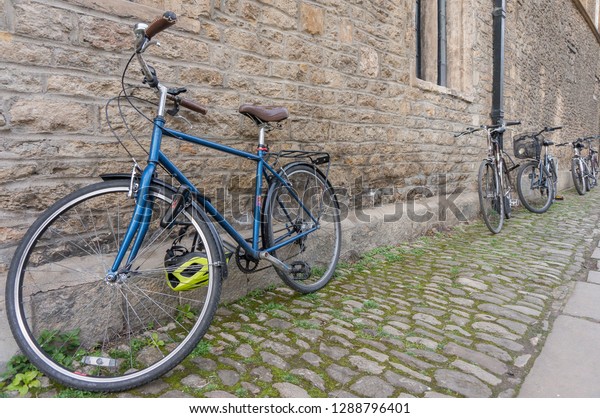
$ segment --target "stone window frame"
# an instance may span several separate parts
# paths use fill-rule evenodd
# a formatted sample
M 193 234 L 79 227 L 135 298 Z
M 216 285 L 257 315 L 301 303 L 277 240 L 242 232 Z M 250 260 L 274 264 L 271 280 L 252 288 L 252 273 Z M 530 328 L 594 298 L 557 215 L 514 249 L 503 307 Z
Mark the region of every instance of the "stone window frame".
M 598 42 L 600 43 L 600 0 L 573 0 L 573 2 L 577 8 L 581 13 L 592 31 Z
M 414 0 L 413 5 L 413 21 L 415 38 L 414 47 L 414 62 L 411 73 L 411 85 L 427 91 L 433 91 L 458 97 L 466 101 L 473 102 L 473 77 L 473 57 L 475 18 L 473 11 L 473 0 L 446 0 L 446 53 L 447 57 L 446 66 L 446 85 L 440 85 L 438 78 L 437 59 L 438 54 L 437 45 L 437 10 L 438 0 Z M 429 19 L 422 17 L 421 28 L 421 34 L 428 30 L 430 34 L 433 28 L 435 33 L 433 37 L 429 35 L 429 45 L 421 45 L 420 49 L 417 45 L 419 41 L 417 30 L 417 3 L 421 3 L 421 7 L 429 8 Z M 421 65 L 422 74 L 418 74 L 417 56 L 420 52 L 429 56 L 422 56 L 423 61 Z M 421 42 L 425 39 L 421 36 Z

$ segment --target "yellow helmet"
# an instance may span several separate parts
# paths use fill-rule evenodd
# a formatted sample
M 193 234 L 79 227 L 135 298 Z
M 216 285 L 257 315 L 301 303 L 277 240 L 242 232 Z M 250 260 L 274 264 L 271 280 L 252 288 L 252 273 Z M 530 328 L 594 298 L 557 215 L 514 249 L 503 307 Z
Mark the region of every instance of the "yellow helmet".
M 168 286 L 173 290 L 178 291 L 183 291 L 192 290 L 204 286 L 208 284 L 209 274 L 208 261 L 205 253 L 199 252 L 191 252 L 177 256 L 165 257 L 165 269 Z

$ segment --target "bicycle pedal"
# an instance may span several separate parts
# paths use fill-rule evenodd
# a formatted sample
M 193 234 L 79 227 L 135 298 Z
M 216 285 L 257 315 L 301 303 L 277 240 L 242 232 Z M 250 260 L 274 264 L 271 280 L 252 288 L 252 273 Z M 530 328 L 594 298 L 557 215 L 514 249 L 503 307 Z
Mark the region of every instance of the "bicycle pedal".
M 515 207 L 519 206 L 519 200 L 517 199 L 510 199 L 510 205 L 511 207 Z

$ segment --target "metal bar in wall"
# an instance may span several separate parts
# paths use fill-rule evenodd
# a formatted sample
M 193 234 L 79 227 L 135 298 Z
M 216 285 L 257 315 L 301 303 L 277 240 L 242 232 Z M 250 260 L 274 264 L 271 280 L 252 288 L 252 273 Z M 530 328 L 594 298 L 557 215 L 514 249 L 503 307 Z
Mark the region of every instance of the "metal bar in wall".
M 447 86 L 447 23 L 446 0 L 438 0 L 438 85 Z
M 415 21 L 416 43 L 416 77 L 422 79 L 422 38 L 421 15 L 421 0 L 416 0 Z

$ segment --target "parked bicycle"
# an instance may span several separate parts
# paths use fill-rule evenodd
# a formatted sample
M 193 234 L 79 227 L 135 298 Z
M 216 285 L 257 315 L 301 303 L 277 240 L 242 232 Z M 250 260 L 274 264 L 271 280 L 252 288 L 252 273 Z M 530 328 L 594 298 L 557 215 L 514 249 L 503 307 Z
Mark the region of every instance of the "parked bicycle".
M 584 157 L 589 168 L 589 173 L 587 179 L 587 190 L 590 190 L 598 184 L 598 150 L 593 147 L 593 141 L 599 139 L 600 139 L 600 136 L 591 136 L 583 139 L 589 143 L 588 148 L 588 154 Z
M 478 178 L 478 192 L 481 211 L 484 222 L 490 231 L 495 234 L 501 231 L 505 218 L 510 218 L 512 207 L 518 204 L 517 200 L 513 199 L 510 172 L 518 167 L 503 149 L 503 134 L 508 126 L 519 125 L 519 120 L 496 125 L 483 125 L 479 128 L 470 128 L 454 136 L 458 137 L 484 130 L 486 134 L 488 147 L 488 154 L 479 167 Z M 510 163 L 510 167 L 507 163 L 506 158 Z
M 514 154 L 516 158 L 529 160 L 520 166 L 517 175 L 516 184 L 519 197 L 523 205 L 530 211 L 536 213 L 543 213 L 547 211 L 553 202 L 557 192 L 558 182 L 557 162 L 547 149 L 555 143 L 545 139 L 543 134 L 562 129 L 561 125 L 556 127 L 546 127 L 538 132 L 521 135 L 513 140 Z
M 158 33 L 176 23 L 176 16 L 169 11 L 151 24 L 136 24 L 135 29 L 135 51 L 125 69 L 136 58 L 142 69 L 145 84 L 157 92 L 158 100 L 146 165 L 143 170 L 135 163 L 131 174 L 102 175 L 102 182 L 85 187 L 64 197 L 43 213 L 27 232 L 12 258 L 6 286 L 6 307 L 10 327 L 21 350 L 39 370 L 64 385 L 92 391 L 119 391 L 145 384 L 172 369 L 194 350 L 210 325 L 220 298 L 222 281 L 227 277 L 227 261 L 233 257 L 243 272 L 257 271 L 260 262 L 272 266 L 287 285 L 302 293 L 314 292 L 327 284 L 332 277 L 340 255 L 341 235 L 339 208 L 335 192 L 328 179 L 330 160 L 328 153 L 296 151 L 269 152 L 264 135 L 289 116 L 286 108 L 243 105 L 238 110 L 259 127 L 257 153 L 250 153 L 167 128 L 165 114 L 175 114 L 183 107 L 204 115 L 206 108 L 182 96 L 186 88 L 169 88 L 159 82 L 156 71 L 145 62 L 144 54 Z M 161 149 L 161 142 L 168 139 L 183 141 L 256 162 L 252 235 L 247 238 L 237 231 Z M 226 250 L 214 223 L 219 225 L 237 244 L 235 250 Z M 160 167 L 178 186 L 160 180 L 156 176 Z M 174 104 L 167 110 L 167 99 Z
M 560 147 L 569 145 L 573 146 L 574 154 L 571 161 L 571 173 L 575 188 L 579 195 L 583 195 L 597 184 L 598 160 L 597 152 L 592 149 L 590 141 L 598 137 L 588 137 L 586 138 L 579 138 L 574 141 L 558 144 L 555 146 Z M 585 142 L 589 143 L 588 148 L 590 148 L 588 156 L 582 156 L 582 150 L 586 148 Z

